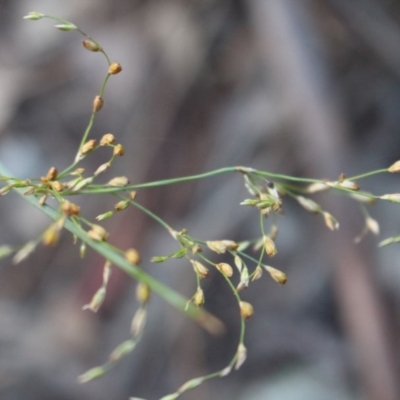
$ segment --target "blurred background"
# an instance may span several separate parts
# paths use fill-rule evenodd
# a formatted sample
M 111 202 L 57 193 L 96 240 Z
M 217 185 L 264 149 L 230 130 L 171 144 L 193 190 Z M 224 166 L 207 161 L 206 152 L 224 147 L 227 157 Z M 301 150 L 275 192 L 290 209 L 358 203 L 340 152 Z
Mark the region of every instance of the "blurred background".
M 400 157 L 400 3 L 394 0 L 69 0 L 1 0 L 0 7 L 0 160 L 20 179 L 45 175 L 51 165 L 63 169 L 71 162 L 89 118 L 93 96 L 97 94 L 108 67 L 102 55 L 86 51 L 77 32 L 59 32 L 50 20 L 26 21 L 21 18 L 32 10 L 69 19 L 101 43 L 112 59 L 123 64 L 123 73 L 110 79 L 104 98 L 106 104 L 96 119 L 92 139 L 111 131 L 125 146 L 126 156 L 117 160 L 106 179 L 125 174 L 134 183 L 199 173 L 224 166 L 243 165 L 273 172 L 335 180 L 342 171 L 349 176 L 389 166 Z M 400 233 L 400 208 L 392 204 L 377 204 L 369 211 L 381 224 L 381 238 L 367 236 L 358 246 L 352 241 L 364 228 L 364 219 L 357 205 L 345 198 L 323 194 L 315 199 L 340 220 L 340 231 L 330 233 L 320 217 L 312 216 L 285 198 L 283 216 L 279 217 L 278 253 L 272 265 L 287 272 L 290 281 L 282 288 L 266 275 L 243 293 L 243 299 L 255 305 L 255 316 L 247 323 L 248 360 L 240 370 L 221 380 L 212 380 L 181 398 L 199 400 L 392 400 L 399 399 L 400 255 L 396 245 L 378 249 L 378 240 Z M 239 329 L 238 310 L 231 292 L 216 274 L 205 283 L 206 307 L 227 325 L 227 334 L 214 338 L 157 298 L 151 299 L 149 320 L 141 345 L 102 379 L 80 386 L 75 378 L 91 367 L 105 362 L 110 352 L 129 335 L 130 321 L 136 309 L 134 281 L 114 269 L 104 306 L 96 315 L 81 310 L 101 283 L 103 260 L 89 250 L 83 261 L 70 235 L 65 233 L 56 248 L 39 248 L 28 260 L 16 266 L 3 259 L 0 268 L 0 399 L 31 400 L 126 399 L 133 395 L 153 400 L 176 390 L 186 380 L 224 368 L 236 351 Z M 204 240 L 256 238 L 260 234 L 257 211 L 238 206 L 247 196 L 240 176 L 228 175 L 184 184 L 140 191 L 137 199 L 177 229 L 187 228 L 190 234 Z M 104 223 L 114 245 L 141 249 L 144 269 L 190 298 L 197 287 L 191 269 L 184 261 L 152 265 L 149 258 L 177 250 L 174 242 L 165 231 L 139 212 L 127 209 Z M 0 198 L 0 243 L 21 244 L 41 233 L 50 221 L 13 193 Z M 115 200 L 106 196 L 76 198 L 89 220 L 113 207 Z M 361 182 L 363 189 L 379 194 L 399 192 L 398 176 L 380 176 Z M 90 172 L 107 160 L 108 152 L 99 151 L 83 163 Z

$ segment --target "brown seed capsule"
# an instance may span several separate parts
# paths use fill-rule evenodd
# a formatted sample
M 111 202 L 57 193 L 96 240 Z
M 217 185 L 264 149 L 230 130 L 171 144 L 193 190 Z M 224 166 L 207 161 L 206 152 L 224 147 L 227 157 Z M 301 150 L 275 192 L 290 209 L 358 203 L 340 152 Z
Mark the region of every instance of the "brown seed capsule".
M 101 110 L 102 106 L 103 108 L 104 101 L 99 95 L 95 96 L 93 103 L 93 113 L 96 113 Z
M 82 45 L 88 50 L 93 52 L 97 52 L 101 50 L 101 48 L 98 43 L 95 42 L 91 40 L 85 39 L 87 40 L 83 40 Z
M 241 316 L 245 319 L 249 319 L 254 313 L 254 309 L 252 305 L 249 303 L 244 301 L 240 301 L 239 303 Z
M 131 264 L 135 265 L 139 265 L 141 262 L 141 258 L 140 254 L 136 249 L 130 248 L 125 253 L 125 259 Z
M 96 141 L 95 139 L 91 139 L 84 144 L 83 145 L 80 150 L 80 152 L 83 156 L 84 155 L 88 153 L 93 150 L 96 146 Z
M 123 156 L 125 152 L 124 148 L 121 144 L 117 144 L 114 148 L 113 153 L 114 156 Z
M 113 75 L 117 74 L 122 71 L 122 68 L 120 64 L 116 62 L 113 62 L 109 67 L 108 73 Z

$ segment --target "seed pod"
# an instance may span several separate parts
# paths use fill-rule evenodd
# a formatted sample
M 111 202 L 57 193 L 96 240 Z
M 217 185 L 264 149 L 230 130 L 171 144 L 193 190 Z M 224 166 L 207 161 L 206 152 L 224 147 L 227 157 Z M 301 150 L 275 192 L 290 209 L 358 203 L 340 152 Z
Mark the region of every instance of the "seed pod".
M 117 144 L 114 148 L 113 153 L 114 156 L 123 156 L 125 152 L 124 148 L 121 144 Z
M 209 274 L 209 272 L 208 268 L 203 265 L 203 264 L 199 262 L 194 260 L 190 260 L 196 273 L 202 278 L 208 278 Z
M 92 139 L 83 144 L 80 150 L 80 154 L 84 155 L 88 153 L 93 150 L 96 146 L 96 140 L 94 139 Z
M 397 161 L 388 168 L 388 172 L 395 173 L 400 171 L 400 160 Z
M 82 45 L 83 43 L 83 47 L 90 51 L 95 52 L 97 52 L 101 50 L 101 48 L 98 43 L 97 43 L 92 40 L 86 39 L 87 40 L 83 40 Z
M 47 173 L 46 178 L 48 181 L 52 181 L 56 179 L 58 174 L 58 172 L 57 168 L 53 167 L 51 167 Z
M 102 106 L 103 108 L 104 100 L 98 95 L 94 97 L 93 104 L 93 113 L 96 113 L 101 110 Z
M 140 282 L 139 282 L 136 289 L 136 297 L 138 301 L 142 304 L 146 304 L 149 301 L 151 293 L 150 288 L 146 283 Z
M 125 259 L 131 264 L 135 265 L 139 265 L 141 262 L 141 258 L 140 254 L 136 249 L 130 248 L 125 253 Z
M 216 268 L 223 274 L 228 277 L 231 277 L 233 274 L 233 270 L 231 266 L 229 264 L 225 263 L 218 263 L 217 265 L 216 263 Z
M 269 266 L 265 266 L 265 268 L 267 271 L 275 281 L 282 285 L 284 285 L 287 281 L 287 275 L 283 272 L 275 268 Z
M 254 310 L 253 306 L 249 303 L 244 301 L 240 301 L 239 304 L 241 316 L 245 319 L 248 319 L 254 314 Z
M 109 235 L 108 233 L 102 226 L 98 225 L 92 225 L 92 229 L 87 232 L 88 236 L 92 239 L 98 241 L 106 241 Z
M 114 135 L 111 133 L 108 133 L 104 134 L 100 141 L 100 146 L 103 146 L 108 145 L 114 143 L 116 139 Z
M 109 66 L 108 73 L 112 75 L 113 75 L 117 74 L 122 71 L 122 67 L 119 63 L 115 62 L 114 62 Z
M 90 303 L 83 306 L 82 309 L 84 310 L 88 309 L 94 312 L 97 312 L 102 304 L 103 304 L 106 294 L 106 288 L 102 286 L 96 292 L 92 298 L 92 299 Z
M 109 181 L 108 184 L 109 186 L 118 187 L 123 187 L 127 185 L 128 185 L 129 181 L 127 177 L 122 176 L 120 177 L 116 177 Z
M 264 237 L 263 235 L 263 244 L 265 248 L 266 253 L 271 257 L 275 256 L 277 254 L 277 250 L 274 242 L 270 237 L 265 235 Z
M 66 215 L 68 216 L 79 215 L 80 210 L 80 206 L 77 205 L 67 200 L 65 200 L 61 205 L 61 212 Z

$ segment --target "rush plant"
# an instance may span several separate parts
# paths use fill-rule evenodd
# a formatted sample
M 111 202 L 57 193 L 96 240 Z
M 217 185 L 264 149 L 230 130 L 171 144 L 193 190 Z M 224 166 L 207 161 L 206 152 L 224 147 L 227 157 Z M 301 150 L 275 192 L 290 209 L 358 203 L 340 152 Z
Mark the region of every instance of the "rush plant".
M 221 370 L 191 380 L 185 383 L 173 393 L 165 396 L 160 400 L 171 400 L 213 378 L 223 377 L 240 368 L 246 358 L 245 332 L 247 320 L 253 316 L 254 307 L 241 298 L 242 291 L 265 274 L 282 286 L 287 282 L 287 275 L 270 264 L 278 250 L 275 241 L 279 231 L 276 216 L 280 214 L 286 202 L 294 201 L 307 212 L 318 215 L 327 228 L 333 231 L 339 229 L 339 221 L 312 198 L 315 193 L 323 191 L 342 194 L 351 198 L 358 203 L 364 216 L 365 226 L 362 232 L 354 241 L 360 241 L 368 233 L 379 234 L 379 223 L 369 215 L 368 207 L 379 201 L 400 202 L 400 194 L 377 195 L 360 189 L 359 181 L 374 175 L 400 172 L 400 160 L 386 168 L 350 177 L 343 174 L 333 180 L 304 178 L 278 174 L 242 166 L 226 167 L 196 175 L 179 177 L 158 181 L 130 184 L 128 176 L 117 176 L 106 182 L 101 175 L 112 167 L 117 158 L 129 156 L 115 134 L 105 132 L 100 141 L 90 138 L 97 115 L 104 106 L 103 96 L 108 82 L 123 70 L 119 62 L 113 62 L 103 47 L 74 24 L 64 19 L 36 12 L 32 12 L 23 18 L 30 20 L 40 20 L 45 18 L 56 21 L 55 28 L 68 32 L 74 31 L 83 36 L 83 47 L 87 50 L 104 56 L 108 66 L 99 91 L 94 97 L 89 121 L 70 165 L 60 172 L 56 166 L 49 166 L 48 172 L 40 178 L 15 177 L 0 163 L 0 179 L 3 183 L 0 196 L 15 191 L 52 220 L 48 227 L 38 236 L 21 246 L 4 245 L 0 247 L 0 257 L 12 256 L 13 263 L 17 264 L 26 258 L 40 245 L 51 246 L 57 243 L 60 233 L 64 229 L 72 234 L 75 242 L 80 244 L 80 254 L 84 258 L 86 249 L 90 247 L 104 258 L 103 282 L 89 303 L 82 308 L 97 312 L 107 295 L 107 286 L 112 268 L 120 268 L 137 282 L 136 294 L 138 306 L 133 318 L 128 338 L 114 349 L 105 363 L 80 375 L 79 382 L 84 383 L 100 377 L 134 350 L 144 333 L 148 311 L 147 306 L 152 293 L 156 294 L 213 334 L 221 333 L 225 328 L 220 321 L 204 309 L 208 295 L 203 288 L 203 280 L 210 279 L 216 274 L 221 274 L 237 301 L 237 314 L 241 324 L 239 339 L 236 350 L 228 364 Z M 226 237 L 219 240 L 193 237 L 188 230 L 174 227 L 140 203 L 140 190 L 209 178 L 220 174 L 235 174 L 248 191 L 248 199 L 232 199 L 240 205 L 253 208 L 259 220 L 260 232 L 259 238 L 237 242 Z M 133 247 L 125 251 L 108 243 L 109 233 L 100 225 L 102 221 L 124 211 L 129 207 L 135 207 L 158 223 L 176 244 L 176 251 L 166 255 L 155 254 L 151 260 L 142 260 L 139 251 Z M 192 268 L 197 287 L 191 298 L 187 299 L 151 276 L 138 266 L 142 263 L 162 263 L 175 259 L 186 259 L 188 267 Z M 88 220 L 82 214 L 80 206 L 73 201 L 77 194 L 83 195 L 107 194 L 115 198 L 114 208 L 97 216 L 95 221 Z M 96 157 L 96 152 L 101 147 L 109 149 L 109 160 L 101 165 L 93 172 L 89 172 L 80 167 L 80 162 L 87 157 Z M 383 246 L 400 241 L 400 236 L 384 239 L 379 246 Z M 218 258 L 220 254 L 229 255 L 231 262 L 223 262 Z M 57 205 L 49 206 L 49 198 Z

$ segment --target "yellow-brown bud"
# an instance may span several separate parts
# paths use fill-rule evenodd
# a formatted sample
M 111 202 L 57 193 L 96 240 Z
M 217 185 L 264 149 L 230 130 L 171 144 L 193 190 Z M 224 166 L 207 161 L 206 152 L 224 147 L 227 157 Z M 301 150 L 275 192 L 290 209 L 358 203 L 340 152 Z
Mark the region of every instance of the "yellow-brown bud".
M 80 212 L 80 206 L 77 205 L 67 200 L 65 200 L 61 205 L 61 212 L 66 215 L 69 216 L 78 215 Z
M 122 187 L 128 185 L 129 181 L 126 177 L 122 176 L 120 177 L 116 177 L 109 181 L 108 184 L 110 186 L 118 187 Z
M 131 200 L 134 200 L 136 198 L 137 192 L 135 191 L 131 191 L 129 194 Z
M 111 133 L 107 133 L 101 138 L 100 142 L 100 146 L 105 146 L 114 143 L 116 139 L 114 135 Z
M 208 268 L 203 265 L 203 264 L 199 262 L 194 260 L 190 260 L 196 273 L 202 278 L 206 278 L 209 276 L 209 272 Z
M 397 161 L 388 168 L 388 172 L 395 173 L 400 171 L 400 160 Z
M 283 285 L 287 282 L 287 275 L 283 272 L 275 268 L 269 266 L 265 266 L 265 268 L 269 273 L 274 280 L 280 284 Z
M 254 309 L 252 305 L 249 303 L 244 301 L 240 301 L 239 303 L 241 316 L 245 319 L 249 319 L 254 313 Z
M 271 257 L 275 256 L 277 254 L 277 250 L 274 242 L 270 237 L 265 235 L 264 237 L 263 235 L 263 243 L 266 253 Z
M 58 192 L 60 192 L 64 190 L 64 186 L 61 182 L 57 181 L 52 181 L 50 184 L 52 188 Z
M 196 306 L 201 307 L 203 306 L 205 301 L 204 294 L 203 290 L 199 287 L 198 287 L 195 294 L 193 298 L 193 302 Z
M 101 48 L 98 43 L 95 42 L 91 40 L 86 39 L 88 40 L 83 40 L 82 45 L 88 50 L 93 52 L 97 52 L 101 50 Z
M 229 264 L 225 263 L 218 263 L 217 265 L 216 263 L 216 268 L 223 274 L 228 277 L 231 277 L 233 274 L 233 270 L 231 266 Z
M 254 281 L 255 281 L 261 278 L 262 276 L 262 272 L 263 272 L 261 267 L 262 266 L 258 265 L 255 270 L 254 272 L 251 280 Z
M 308 198 L 301 196 L 296 196 L 296 199 L 303 208 L 308 211 L 312 213 L 319 213 L 321 210 L 321 206 L 312 200 Z
M 121 144 L 117 144 L 114 148 L 113 153 L 114 156 L 123 156 L 125 152 L 124 148 Z
M 238 244 L 235 242 L 231 240 L 221 240 L 219 241 L 207 241 L 206 243 L 209 248 L 213 251 L 219 254 L 223 254 L 224 253 L 228 250 L 232 250 L 234 251 L 238 248 Z
M 58 174 L 58 172 L 57 168 L 53 167 L 51 167 L 47 173 L 46 178 L 48 181 L 52 181 L 56 179 Z
M 109 66 L 108 73 L 112 75 L 113 75 L 117 74 L 122 71 L 122 67 L 119 63 L 115 62 L 114 62 Z
M 136 249 L 130 248 L 125 253 L 125 259 L 131 264 L 135 265 L 139 265 L 141 262 L 141 258 L 140 254 Z
M 80 154 L 84 155 L 88 153 L 93 150 L 96 146 L 96 141 L 95 139 L 91 139 L 84 144 L 83 145 L 80 150 Z
M 114 208 L 116 211 L 120 211 L 123 210 L 129 206 L 129 200 L 123 200 L 115 204 Z
M 52 224 L 47 228 L 42 237 L 42 241 L 44 245 L 49 246 L 53 246 L 58 242 L 59 236 L 59 232 L 60 230 L 56 224 Z
M 146 283 L 140 282 L 139 282 L 136 289 L 136 297 L 138 301 L 142 304 L 146 304 L 149 301 L 151 293 L 150 288 Z
M 88 236 L 92 239 L 98 241 L 106 241 L 109 235 L 107 231 L 102 227 L 99 225 L 92 225 L 92 229 L 87 232 Z
M 94 97 L 93 104 L 93 113 L 96 113 L 101 110 L 102 106 L 103 108 L 104 100 L 98 95 Z

